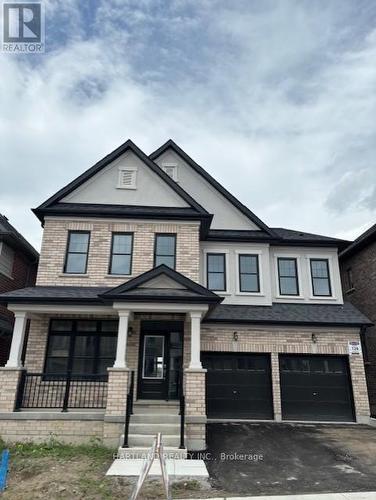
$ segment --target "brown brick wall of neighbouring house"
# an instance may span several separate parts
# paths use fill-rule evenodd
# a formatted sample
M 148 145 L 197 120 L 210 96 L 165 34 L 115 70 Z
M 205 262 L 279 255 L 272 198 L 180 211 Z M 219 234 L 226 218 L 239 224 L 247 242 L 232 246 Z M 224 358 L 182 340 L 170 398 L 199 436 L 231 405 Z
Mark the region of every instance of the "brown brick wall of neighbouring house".
M 376 323 L 376 242 L 362 249 L 357 253 L 349 258 L 340 260 L 342 284 L 344 295 L 344 299 L 351 302 L 373 322 Z M 365 367 L 368 390 L 372 415 L 376 415 L 376 326 L 367 328 L 365 335 Z M 353 289 L 349 291 L 349 286 L 347 276 L 347 271 L 350 267 L 352 271 Z
M 78 221 L 47 219 L 45 223 L 40 261 L 37 279 L 37 285 L 117 286 L 129 279 L 153 268 L 154 245 L 155 233 L 177 233 L 176 270 L 194 281 L 199 281 L 199 225 L 194 223 L 186 223 L 140 222 Z M 63 272 L 68 233 L 69 230 L 86 230 L 91 232 L 88 262 L 87 275 L 80 276 L 64 275 Z M 126 277 L 121 277 L 108 276 L 112 232 L 134 232 L 134 237 L 132 267 L 132 276 Z
M 11 277 L 6 276 L 0 272 L 0 293 L 3 293 L 33 285 L 35 284 L 37 268 L 37 263 L 31 263 L 20 251 L 15 250 L 12 273 Z M 8 359 L 10 349 L 11 335 L 0 338 L 0 366 L 4 366 Z M 13 313 L 7 309 L 5 305 L 0 304 L 0 318 L 7 320 L 10 324 L 10 329 L 12 329 L 14 318 Z

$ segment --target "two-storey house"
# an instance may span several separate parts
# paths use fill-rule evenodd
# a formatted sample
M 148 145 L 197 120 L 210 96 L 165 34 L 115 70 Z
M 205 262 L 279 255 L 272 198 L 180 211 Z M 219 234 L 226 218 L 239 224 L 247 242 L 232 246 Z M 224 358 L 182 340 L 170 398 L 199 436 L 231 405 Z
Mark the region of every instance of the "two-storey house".
M 9 291 L 34 285 L 36 277 L 37 266 L 39 254 L 29 243 L 10 223 L 5 215 L 0 214 L 0 293 L 4 293 Z M 0 303 L 0 366 L 4 365 L 8 359 L 13 329 L 14 317 L 13 313 Z
M 346 300 L 350 302 L 354 305 L 362 312 L 375 324 L 376 322 L 376 223 L 357 238 L 342 251 L 339 256 L 342 280 L 343 293 Z M 363 354 L 365 362 L 365 369 L 372 416 L 376 417 L 376 328 L 373 326 L 366 329 L 363 338 Z
M 113 446 L 119 442 L 126 418 L 125 442 L 133 449 L 149 445 L 155 430 L 163 430 L 165 446 L 204 450 L 207 420 L 243 420 L 368 422 L 369 406 L 362 357 L 348 346 L 358 345 L 361 329 L 370 322 L 352 305 L 343 301 L 337 251 L 347 243 L 340 240 L 266 225 L 171 140 L 148 156 L 129 140 L 34 210 L 44 229 L 37 285 L 1 296 L 16 316 L 12 347 L 6 367 L 0 373 L 0 434 L 7 439 L 47 438 L 51 432 L 59 439 L 86 440 L 94 436 Z M 26 349 L 23 342 L 27 318 L 31 323 Z M 26 353 L 24 365 L 20 360 L 23 348 Z

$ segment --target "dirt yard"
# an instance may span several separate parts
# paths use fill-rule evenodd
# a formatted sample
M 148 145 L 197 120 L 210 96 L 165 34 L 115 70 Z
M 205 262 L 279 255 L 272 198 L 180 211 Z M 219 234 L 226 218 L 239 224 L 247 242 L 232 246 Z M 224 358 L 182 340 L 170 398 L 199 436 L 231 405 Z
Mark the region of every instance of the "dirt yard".
M 376 428 L 358 425 L 310 425 L 263 423 L 209 424 L 209 446 L 206 456 L 196 457 L 205 459 L 210 475 L 210 485 L 203 485 L 196 481 L 180 481 L 173 485 L 173 498 L 204 498 L 249 495 L 295 494 L 329 492 L 370 491 L 376 490 Z M 105 474 L 113 460 L 112 451 L 94 443 L 90 446 L 68 446 L 52 441 L 44 445 L 21 444 L 10 447 L 10 467 L 8 487 L 2 498 L 15 500 L 54 499 L 77 500 L 128 499 L 135 482 L 122 478 L 106 477 Z M 164 498 L 160 481 L 148 481 L 141 494 L 141 500 L 155 500 Z M 0 449 L 5 447 L 0 442 Z
M 74 500 L 79 499 L 92 500 L 117 499 L 126 500 L 133 490 L 134 482 L 123 478 L 106 477 L 105 474 L 113 460 L 112 451 L 95 444 L 91 446 L 68 446 L 53 442 L 43 445 L 21 444 L 9 447 L 10 451 L 10 468 L 8 476 L 8 487 L 1 497 L 5 500 L 30 500 L 45 499 Z M 209 487 L 203 488 L 201 484 L 195 481 L 181 481 L 173 484 L 173 498 L 203 498 L 217 496 L 220 492 Z M 152 480 L 147 482 L 142 491 L 140 500 L 154 500 L 164 498 L 160 481 Z M 5 447 L 3 442 L 0 449 Z

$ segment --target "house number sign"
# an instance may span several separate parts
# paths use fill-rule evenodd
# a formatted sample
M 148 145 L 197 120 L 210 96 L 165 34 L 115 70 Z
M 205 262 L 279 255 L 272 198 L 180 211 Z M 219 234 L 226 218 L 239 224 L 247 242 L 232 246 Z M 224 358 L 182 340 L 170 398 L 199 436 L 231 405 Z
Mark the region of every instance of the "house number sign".
M 361 342 L 359 341 L 349 341 L 348 344 L 348 351 L 350 355 L 356 355 L 354 354 L 361 355 L 362 353 Z

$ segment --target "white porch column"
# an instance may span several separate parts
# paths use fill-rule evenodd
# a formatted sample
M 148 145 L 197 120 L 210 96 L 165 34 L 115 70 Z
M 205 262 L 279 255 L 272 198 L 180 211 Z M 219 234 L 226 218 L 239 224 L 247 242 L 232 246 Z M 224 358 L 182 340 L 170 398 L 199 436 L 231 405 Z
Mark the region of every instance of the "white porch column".
M 9 358 L 5 367 L 8 368 L 22 368 L 22 364 L 21 360 L 26 328 L 27 322 L 28 317 L 26 312 L 22 311 L 23 312 L 15 312 L 15 322 L 14 324 L 12 340 Z
M 191 321 L 191 358 L 190 362 L 189 369 L 202 369 L 202 365 L 200 359 L 200 329 L 202 312 L 190 311 L 189 313 Z
M 127 368 L 126 360 L 127 344 L 128 331 L 128 327 L 130 312 L 129 310 L 122 310 L 118 312 L 119 316 L 119 320 L 117 342 L 116 357 L 115 362 L 113 368 Z

